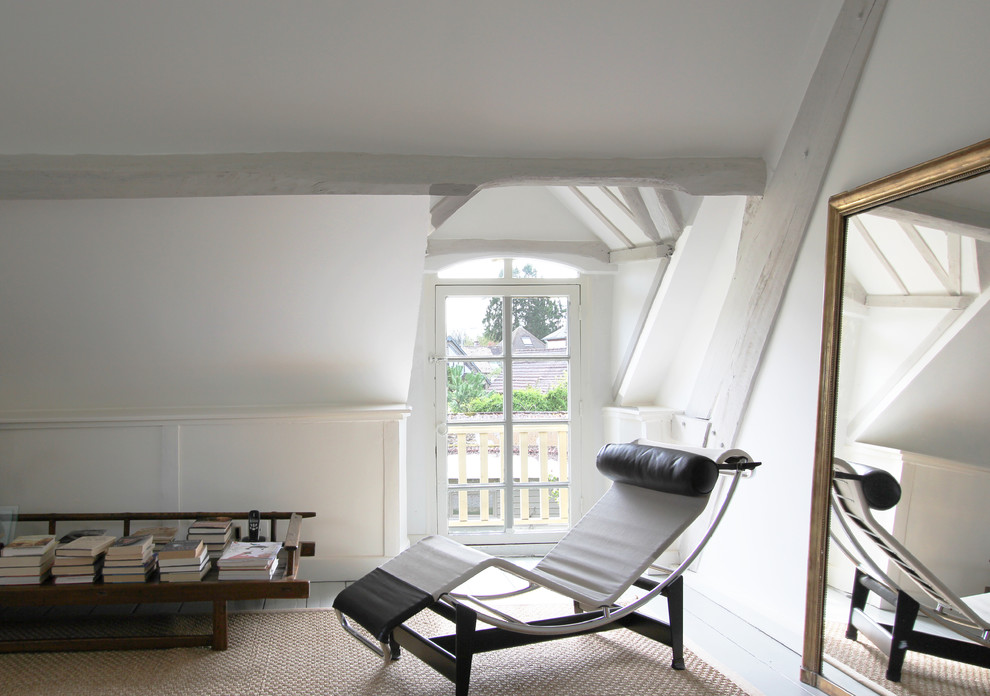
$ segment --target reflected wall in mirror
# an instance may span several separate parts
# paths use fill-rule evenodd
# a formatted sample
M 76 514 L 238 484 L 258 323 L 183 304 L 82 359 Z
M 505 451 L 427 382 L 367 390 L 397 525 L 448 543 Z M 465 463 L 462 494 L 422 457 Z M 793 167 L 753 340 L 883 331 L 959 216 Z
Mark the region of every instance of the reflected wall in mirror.
M 822 365 L 813 496 L 811 551 L 802 680 L 833 694 L 990 693 L 990 455 L 990 371 L 984 368 L 984 354 L 990 342 L 990 173 L 990 139 L 830 199 Z

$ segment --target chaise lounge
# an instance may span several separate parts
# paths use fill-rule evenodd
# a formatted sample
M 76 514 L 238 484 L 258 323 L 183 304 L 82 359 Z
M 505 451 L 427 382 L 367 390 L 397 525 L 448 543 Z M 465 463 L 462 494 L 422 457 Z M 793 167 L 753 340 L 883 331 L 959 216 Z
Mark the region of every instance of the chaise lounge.
M 990 668 L 990 594 L 959 597 L 880 524 L 872 514 L 872 510 L 889 510 L 899 502 L 901 493 L 900 485 L 889 472 L 835 458 L 831 503 L 841 535 L 833 528 L 832 539 L 840 549 L 856 566 L 846 637 L 855 641 L 860 632 L 888 657 L 886 679 L 899 682 L 906 652 L 911 651 Z M 871 591 L 894 606 L 894 619 L 892 623 L 879 622 L 864 611 Z M 908 578 L 909 586 L 897 584 L 866 550 L 867 545 L 876 548 Z M 959 636 L 954 638 L 927 632 L 916 623 L 919 613 Z
M 333 605 L 344 628 L 388 663 L 399 658 L 401 645 L 455 683 L 456 696 L 467 696 L 473 654 L 624 627 L 657 640 L 673 648 L 672 668 L 683 669 L 683 573 L 702 550 L 722 518 L 742 476 L 751 474 L 757 464 L 743 451 L 698 450 L 630 443 L 605 445 L 596 457 L 598 470 L 613 481 L 609 490 L 537 565 L 529 569 L 439 536 L 428 537 L 346 588 L 337 597 Z M 655 561 L 704 511 L 720 474 L 732 475 L 730 485 L 704 537 L 676 569 L 661 569 L 666 576 L 660 581 L 643 576 Z M 573 601 L 574 614 L 525 621 L 491 605 L 491 601 L 520 595 L 541 588 L 548 589 Z M 521 589 L 496 595 L 477 596 L 458 592 L 458 587 L 487 568 L 496 568 L 527 583 Z M 422 636 L 403 622 L 427 608 L 455 623 L 454 634 L 432 637 Z M 636 611 L 661 594 L 668 600 L 668 623 Z M 647 591 L 637 599 L 623 604 L 622 596 L 633 586 Z M 479 631 L 478 622 L 491 626 Z

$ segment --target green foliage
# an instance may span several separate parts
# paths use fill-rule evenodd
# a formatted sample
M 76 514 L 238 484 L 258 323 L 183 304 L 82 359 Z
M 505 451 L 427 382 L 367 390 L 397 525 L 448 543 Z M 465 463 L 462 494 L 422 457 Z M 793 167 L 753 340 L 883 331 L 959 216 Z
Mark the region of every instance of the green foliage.
M 522 326 L 535 336 L 542 339 L 562 326 L 566 311 L 564 302 L 556 298 L 544 296 L 522 297 L 512 299 L 512 330 Z M 502 341 L 502 317 L 503 313 L 501 297 L 491 297 L 483 321 L 485 339 L 492 342 Z
M 565 380 L 551 389 L 545 394 L 533 387 L 529 387 L 513 391 L 513 411 L 534 413 L 547 412 L 567 412 L 567 384 Z M 503 409 L 503 403 L 502 394 L 495 392 L 489 392 L 471 400 L 461 412 L 472 413 L 501 413 Z
M 447 364 L 447 399 L 449 413 L 460 413 L 471 410 L 468 406 L 469 402 L 485 394 L 485 377 L 479 373 L 466 370 L 463 364 Z
M 534 387 L 527 387 L 523 389 L 513 391 L 513 410 L 519 412 L 534 412 L 545 411 L 545 395 Z
M 497 392 L 491 392 L 473 400 L 468 404 L 467 411 L 477 413 L 501 413 L 503 409 L 503 397 L 501 393 Z

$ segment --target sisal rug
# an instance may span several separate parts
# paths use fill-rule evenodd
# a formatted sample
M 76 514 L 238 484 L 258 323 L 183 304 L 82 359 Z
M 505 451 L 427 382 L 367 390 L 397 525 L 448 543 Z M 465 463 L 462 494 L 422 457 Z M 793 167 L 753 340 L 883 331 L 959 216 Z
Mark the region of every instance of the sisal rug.
M 973 696 L 977 694 L 990 694 L 990 669 L 982 668 L 918 653 L 908 652 L 904 663 L 900 682 L 891 682 L 885 678 L 886 657 L 877 647 L 861 636 L 855 641 L 845 638 L 845 623 L 826 622 L 824 650 L 826 655 L 837 660 L 867 680 L 898 696 Z
M 206 648 L 65 653 L 20 653 L 0 655 L 0 690 L 6 696 L 44 696 L 153 694 L 162 696 L 251 695 L 262 696 L 292 694 L 310 695 L 453 696 L 453 684 L 408 653 L 384 669 L 379 659 L 341 629 L 332 610 L 290 610 L 278 612 L 234 613 L 229 616 L 229 650 L 216 652 Z M 685 650 L 686 671 L 670 670 L 670 648 L 621 628 L 603 634 L 564 639 L 475 656 L 470 695 L 567 696 L 656 696 L 745 696 L 747 692 L 692 653 Z M 208 632 L 208 617 L 176 615 L 160 617 L 125 617 L 58 620 L 58 628 L 45 624 L 47 636 L 54 629 L 69 635 L 97 628 L 136 632 L 131 622 L 155 631 Z M 446 632 L 448 624 L 426 612 L 416 618 L 418 631 Z M 21 630 L 26 634 L 36 629 L 7 622 L 2 633 Z

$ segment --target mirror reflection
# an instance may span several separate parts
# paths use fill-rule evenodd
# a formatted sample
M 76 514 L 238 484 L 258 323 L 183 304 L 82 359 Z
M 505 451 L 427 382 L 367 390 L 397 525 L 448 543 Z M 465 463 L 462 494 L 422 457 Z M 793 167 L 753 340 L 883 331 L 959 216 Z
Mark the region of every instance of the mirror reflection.
M 990 174 L 915 195 L 847 219 L 834 449 L 838 479 L 833 487 L 841 514 L 833 512 L 825 610 L 824 673 L 862 693 L 931 694 L 990 693 L 990 511 L 990 371 L 982 365 L 990 337 Z

